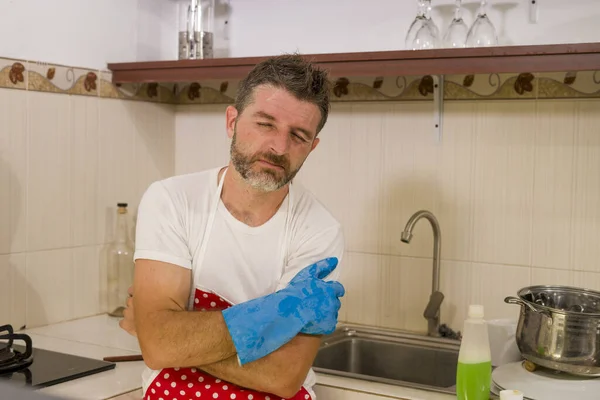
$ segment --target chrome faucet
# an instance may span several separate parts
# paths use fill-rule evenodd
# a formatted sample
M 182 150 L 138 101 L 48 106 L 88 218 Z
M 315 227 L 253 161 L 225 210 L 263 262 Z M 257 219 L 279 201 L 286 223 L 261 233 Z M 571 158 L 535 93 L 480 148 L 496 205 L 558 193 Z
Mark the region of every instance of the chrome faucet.
M 441 232 L 439 224 L 435 216 L 430 212 L 426 210 L 420 210 L 412 215 L 408 221 L 401 235 L 401 241 L 405 243 L 409 243 L 413 236 L 412 231 L 416 223 L 422 218 L 428 219 L 432 227 L 434 238 L 433 260 L 432 291 L 423 315 L 428 320 L 428 336 L 439 337 L 440 317 L 440 311 L 441 305 L 444 299 L 444 295 L 439 291 L 440 271 L 441 237 Z

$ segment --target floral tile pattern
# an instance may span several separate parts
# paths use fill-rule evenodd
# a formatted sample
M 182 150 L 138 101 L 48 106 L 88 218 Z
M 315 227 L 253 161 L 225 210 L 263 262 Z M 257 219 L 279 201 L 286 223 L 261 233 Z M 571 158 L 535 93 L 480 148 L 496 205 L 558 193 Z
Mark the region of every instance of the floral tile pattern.
M 539 80 L 540 80 L 539 98 L 544 98 L 548 99 L 557 98 L 600 98 L 600 71 L 581 71 L 577 72 L 568 72 L 546 73 L 540 74 Z
M 99 76 L 100 74 L 99 87 L 99 96 L 105 98 L 121 99 L 125 99 L 127 97 L 123 93 L 118 90 L 117 86 L 112 83 L 112 72 L 108 71 L 100 71 Z
M 0 58 L 0 87 L 3 88 L 22 89 L 23 90 L 27 88 L 28 68 L 28 61 L 15 60 Z
M 193 82 L 189 84 L 178 85 L 174 93 L 174 100 L 176 104 L 228 104 L 233 103 L 237 89 L 239 84 L 238 80 L 229 82 L 227 81 L 206 81 L 201 83 L 197 82 Z
M 532 99 L 536 98 L 538 91 L 538 82 L 534 74 L 526 72 L 518 74 L 499 74 L 453 75 L 447 76 L 445 80 L 445 99 L 450 100 L 473 99 L 496 99 L 500 100 L 511 99 Z
M 94 96 L 98 96 L 98 71 L 94 70 L 35 62 L 29 61 L 29 69 L 28 90 L 47 92 Z
M 166 103 L 173 103 L 169 100 L 173 97 L 170 91 L 171 89 L 166 85 L 154 83 L 112 84 L 112 71 L 100 71 L 100 86 L 99 97 L 119 99 Z
M 0 58 L 0 87 L 68 94 L 173 104 L 233 104 L 240 80 L 214 80 L 180 83 L 151 83 L 113 84 L 111 71 L 80 68 L 29 61 Z M 543 73 L 532 73 L 528 72 L 499 74 L 447 75 L 444 80 L 444 100 L 498 100 L 580 98 L 600 98 L 600 71 L 592 71 Z M 435 81 L 431 75 L 419 76 L 353 77 L 337 77 L 332 80 L 331 101 L 336 102 L 379 101 L 433 101 Z

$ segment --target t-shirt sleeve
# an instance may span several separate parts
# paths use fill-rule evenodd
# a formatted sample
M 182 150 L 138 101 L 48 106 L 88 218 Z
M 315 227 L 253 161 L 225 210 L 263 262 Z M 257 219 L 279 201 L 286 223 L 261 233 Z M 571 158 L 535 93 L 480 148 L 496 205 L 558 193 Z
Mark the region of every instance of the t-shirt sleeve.
M 181 207 L 177 208 L 162 182 L 158 181 L 151 184 L 142 197 L 138 210 L 134 259 L 149 259 L 174 264 L 191 270 L 191 256 L 186 238 L 183 216 L 181 214 Z
M 316 262 L 329 257 L 338 257 L 338 264 L 335 270 L 328 276 L 324 280 L 328 281 L 333 280 L 339 281 L 342 265 L 342 261 L 344 250 L 344 238 L 341 225 L 337 224 L 305 239 L 296 249 L 293 249 L 278 285 L 277 290 L 284 288 L 293 278 L 297 274 L 303 269 Z

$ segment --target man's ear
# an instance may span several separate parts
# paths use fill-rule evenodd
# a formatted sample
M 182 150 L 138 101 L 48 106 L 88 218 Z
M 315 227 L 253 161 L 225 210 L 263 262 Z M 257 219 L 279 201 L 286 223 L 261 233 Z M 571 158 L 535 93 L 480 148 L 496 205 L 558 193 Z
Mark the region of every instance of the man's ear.
M 233 106 L 228 106 L 226 110 L 226 124 L 227 134 L 230 139 L 233 138 L 234 133 L 235 129 L 236 120 L 238 116 L 238 112 L 236 108 Z
M 311 148 L 311 152 L 316 148 L 320 141 L 320 139 L 319 138 L 315 138 L 313 141 Z

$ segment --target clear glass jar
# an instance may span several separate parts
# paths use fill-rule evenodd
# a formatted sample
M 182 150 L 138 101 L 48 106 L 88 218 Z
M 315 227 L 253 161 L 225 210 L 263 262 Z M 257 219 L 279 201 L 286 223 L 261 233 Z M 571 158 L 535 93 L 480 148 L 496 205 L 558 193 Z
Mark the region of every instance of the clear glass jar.
M 213 58 L 214 34 L 214 20 L 215 0 L 179 0 L 178 4 L 179 26 L 179 52 L 179 59 L 200 59 Z

